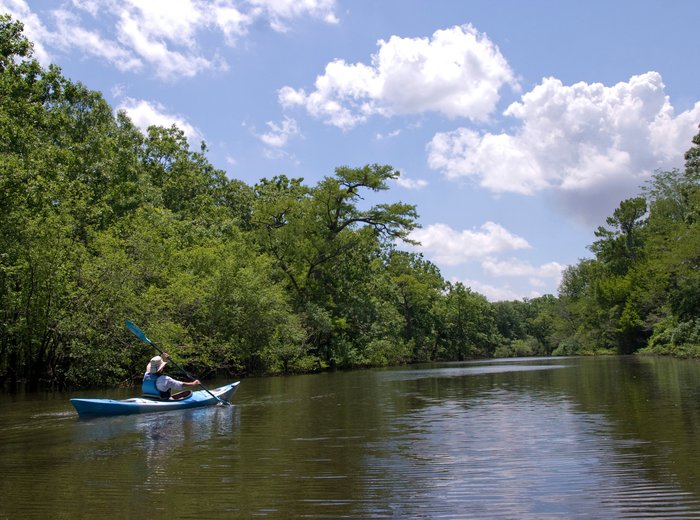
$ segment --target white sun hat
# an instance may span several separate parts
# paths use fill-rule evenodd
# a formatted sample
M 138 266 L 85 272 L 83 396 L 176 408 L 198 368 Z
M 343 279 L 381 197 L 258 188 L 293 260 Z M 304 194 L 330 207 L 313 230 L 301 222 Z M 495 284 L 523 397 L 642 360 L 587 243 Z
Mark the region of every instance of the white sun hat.
M 160 372 L 166 364 L 166 363 L 161 356 L 156 356 L 151 359 L 146 368 L 146 372 L 152 374 Z

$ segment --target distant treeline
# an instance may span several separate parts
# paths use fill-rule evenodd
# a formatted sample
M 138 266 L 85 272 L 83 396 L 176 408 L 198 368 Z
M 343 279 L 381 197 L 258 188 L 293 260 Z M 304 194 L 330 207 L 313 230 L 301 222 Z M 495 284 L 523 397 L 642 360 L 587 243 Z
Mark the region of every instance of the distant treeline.
M 463 285 L 445 282 L 436 266 L 418 255 L 395 248 L 418 225 L 415 206 L 393 202 L 360 209 L 362 194 L 385 191 L 399 173 L 388 165 L 342 166 L 313 186 L 285 175 L 261 179 L 254 187 L 230 178 L 207 162 L 205 145 L 195 152 L 179 128 L 150 127 L 145 136 L 124 113 L 115 114 L 100 94 L 64 77 L 58 67 L 43 68 L 32 57 L 32 45 L 23 35 L 22 24 L 3 15 L 0 26 L 0 382 L 22 381 L 68 386 L 102 386 L 133 382 L 153 352 L 128 333 L 123 320 L 131 319 L 197 375 L 298 372 L 440 360 L 517 355 L 577 354 L 602 350 L 632 352 L 640 348 L 696 356 L 700 339 L 700 263 L 699 196 L 700 133 L 686 156 L 686 171 L 658 172 L 641 197 L 623 202 L 590 248 L 596 256 L 566 270 L 559 298 L 549 295 L 530 300 L 492 303 Z

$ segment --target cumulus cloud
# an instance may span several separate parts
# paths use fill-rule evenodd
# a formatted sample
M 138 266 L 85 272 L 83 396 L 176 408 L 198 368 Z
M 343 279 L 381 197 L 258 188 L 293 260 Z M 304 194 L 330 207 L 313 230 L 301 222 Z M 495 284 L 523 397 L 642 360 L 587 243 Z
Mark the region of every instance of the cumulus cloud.
M 432 261 L 444 267 L 453 267 L 466 264 L 479 265 L 486 279 L 508 280 L 504 283 L 490 282 L 469 278 L 451 277 L 452 282 L 459 281 L 492 301 L 515 300 L 538 297 L 546 293 L 555 293 L 565 266 L 555 261 L 537 265 L 516 258 L 500 259 L 499 255 L 532 248 L 527 240 L 510 232 L 502 226 L 493 222 L 487 222 L 477 229 L 458 231 L 445 224 L 438 223 L 412 231 L 410 238 L 420 243 L 415 249 L 421 252 Z
M 190 143 L 196 143 L 202 141 L 203 137 L 200 131 L 181 116 L 167 113 L 166 108 L 158 103 L 153 103 L 143 100 L 138 100 L 131 98 L 125 98 L 117 109 L 125 111 L 135 125 L 145 132 L 149 126 L 155 125 L 159 126 L 168 127 L 175 125 L 183 131 Z
M 243 36 L 247 33 L 247 28 L 252 24 L 254 17 L 248 14 L 242 12 L 233 5 L 217 4 L 213 6 L 213 17 L 215 26 L 221 30 L 224 36 L 227 45 L 232 46 Z
M 486 222 L 477 230 L 467 230 L 457 231 L 445 224 L 434 224 L 413 231 L 409 238 L 420 243 L 418 249 L 427 254 L 432 260 L 445 265 L 457 265 L 476 258 L 484 258 L 505 251 L 531 248 L 525 239 L 509 232 L 499 224 L 492 222 Z
M 335 60 L 327 65 L 323 75 L 317 76 L 312 93 L 286 86 L 279 90 L 279 101 L 284 107 L 302 106 L 313 116 L 339 128 L 348 129 L 365 121 L 372 115 L 388 116 L 429 112 L 437 112 L 450 117 L 462 117 L 482 121 L 491 114 L 500 98 L 499 90 L 506 84 L 518 88 L 513 73 L 497 47 L 483 34 L 469 24 L 436 31 L 431 38 L 402 38 L 394 35 L 387 41 L 378 41 L 379 51 L 371 57 L 370 64 L 359 63 L 349 64 L 342 60 Z
M 431 168 L 441 171 L 449 178 L 475 177 L 481 186 L 495 192 L 513 192 L 530 195 L 543 190 L 551 190 L 555 195 L 555 200 L 587 223 L 597 223 L 601 217 L 609 215 L 622 198 L 632 195 L 654 170 L 670 168 L 682 164 L 683 151 L 688 148 L 700 117 L 700 103 L 677 116 L 664 91 L 665 87 L 659 73 L 649 72 L 609 87 L 599 84 L 578 83 L 567 87 L 556 78 L 546 78 L 517 102 L 510 105 L 504 114 L 522 122 L 515 133 L 482 133 L 465 128 L 435 135 L 428 146 L 428 163 Z
M 247 0 L 150 0 L 145 2 L 138 0 L 73 0 L 71 4 L 41 12 L 33 12 L 25 0 L 0 0 L 0 9 L 25 22 L 26 35 L 34 42 L 37 58 L 45 64 L 50 58 L 47 48 L 55 48 L 65 51 L 74 49 L 105 60 L 122 71 L 140 71 L 150 67 L 159 78 L 191 77 L 209 69 L 225 69 L 228 65 L 217 55 L 208 55 L 198 43 L 205 33 L 220 32 L 227 45 L 233 45 L 248 33 L 248 28 L 259 20 L 266 21 L 274 30 L 286 30 L 288 22 L 304 16 L 318 18 L 330 23 L 337 23 L 334 13 L 335 0 Z M 49 30 L 40 16 L 53 20 L 56 28 Z
M 285 147 L 291 137 L 299 135 L 300 131 L 297 122 L 293 119 L 286 117 L 282 122 L 278 123 L 270 121 L 266 123 L 269 129 L 269 131 L 258 136 L 260 140 L 268 146 L 275 148 L 280 148 Z

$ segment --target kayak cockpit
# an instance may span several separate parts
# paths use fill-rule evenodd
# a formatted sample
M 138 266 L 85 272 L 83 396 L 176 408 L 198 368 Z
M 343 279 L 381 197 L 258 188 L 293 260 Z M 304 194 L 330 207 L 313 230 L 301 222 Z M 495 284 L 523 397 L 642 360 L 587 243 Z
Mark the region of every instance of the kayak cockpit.
M 192 396 L 192 391 L 186 390 L 181 392 L 174 394 L 167 398 L 164 398 L 146 394 L 141 395 L 141 399 L 146 399 L 150 401 L 159 402 L 166 402 L 179 401 L 187 399 Z

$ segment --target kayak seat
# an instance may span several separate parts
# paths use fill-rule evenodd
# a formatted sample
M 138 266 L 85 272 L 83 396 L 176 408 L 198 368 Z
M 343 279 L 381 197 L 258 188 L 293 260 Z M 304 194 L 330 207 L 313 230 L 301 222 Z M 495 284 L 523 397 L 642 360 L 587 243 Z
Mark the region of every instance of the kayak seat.
M 141 398 L 146 399 L 157 402 L 160 401 L 168 401 L 172 399 L 168 398 L 163 398 L 152 395 L 146 394 L 142 394 Z
M 143 394 L 142 397 L 143 398 L 158 402 L 159 401 L 176 401 L 183 400 L 188 398 L 192 395 L 192 391 L 186 390 L 173 395 L 169 398 L 163 398 L 147 394 Z
M 181 400 L 186 399 L 192 395 L 192 391 L 188 390 L 186 390 L 175 394 L 170 398 L 173 400 Z

